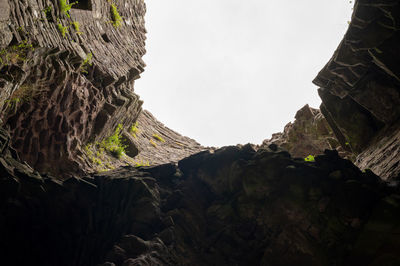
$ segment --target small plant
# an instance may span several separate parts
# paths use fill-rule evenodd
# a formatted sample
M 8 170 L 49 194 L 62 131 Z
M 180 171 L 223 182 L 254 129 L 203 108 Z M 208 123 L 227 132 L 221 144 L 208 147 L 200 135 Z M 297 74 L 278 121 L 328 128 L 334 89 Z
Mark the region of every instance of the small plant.
M 160 136 L 156 134 L 151 135 L 153 136 L 153 138 L 161 142 L 165 142 L 165 140 Z
M 7 108 L 8 112 L 13 112 L 15 114 L 17 111 L 18 106 L 21 101 L 21 99 L 19 98 L 12 98 L 10 99 L 5 101 L 6 104 L 7 102 Z
M 111 3 L 110 9 L 112 21 L 111 21 L 114 27 L 117 28 L 121 25 L 122 19 L 115 4 L 113 3 Z
M 104 148 L 105 150 L 109 152 L 114 156 L 119 159 L 120 158 L 125 154 L 125 150 L 126 146 L 122 144 L 121 133 L 122 128 L 122 124 L 118 124 L 117 128 L 115 129 L 114 134 L 107 138 L 100 143 L 100 147 Z
M 93 55 L 92 53 L 88 53 L 86 57 L 82 63 L 80 67 L 80 71 L 83 73 L 87 74 L 88 72 L 88 66 L 92 66 L 92 62 L 91 62 Z
M 137 121 L 130 127 L 129 131 L 132 136 L 136 139 L 137 139 L 137 135 L 139 132 L 138 126 L 138 122 Z
M 59 0 L 60 8 L 61 12 L 65 14 L 68 18 L 70 18 L 69 11 L 72 7 L 74 5 L 78 3 L 77 1 L 69 4 L 66 3 L 66 0 Z
M 72 24 L 72 25 L 77 34 L 79 34 L 79 35 L 83 33 L 80 31 L 80 25 L 78 21 L 74 21 L 70 23 Z
M 57 27 L 62 36 L 65 37 L 68 30 L 68 27 L 67 26 L 63 26 L 60 22 L 59 24 L 58 22 Z
M 315 162 L 315 157 L 312 155 L 310 155 L 305 158 L 303 159 L 307 162 Z
M 157 147 L 157 145 L 151 138 L 149 141 L 151 145 L 154 145 L 152 146 Z
M 18 45 L 13 45 L 10 47 L 5 48 L 0 50 L 0 64 L 8 65 L 9 63 L 14 64 L 25 61 L 27 55 L 29 51 L 33 51 L 34 49 L 32 45 L 26 40 L 21 41 Z
M 48 22 L 53 22 L 52 14 L 51 13 L 52 8 L 53 7 L 49 6 L 42 10 L 42 11 L 45 15 L 46 20 L 50 21 Z

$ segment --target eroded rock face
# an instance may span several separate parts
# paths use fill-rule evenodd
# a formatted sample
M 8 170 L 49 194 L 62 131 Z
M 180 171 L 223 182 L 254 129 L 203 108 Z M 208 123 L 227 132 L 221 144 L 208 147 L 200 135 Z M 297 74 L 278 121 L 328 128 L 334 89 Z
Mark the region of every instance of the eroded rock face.
M 288 151 L 292 156 L 297 157 L 304 158 L 310 155 L 315 155 L 322 154 L 325 149 L 337 149 L 342 157 L 351 158 L 351 154 L 342 148 L 336 138 L 331 128 L 324 117 L 318 109 L 314 109 L 306 105 L 298 111 L 295 116 L 295 121 L 287 124 L 282 132 L 273 134 L 271 139 L 264 140 L 260 148 L 267 148 L 271 143 L 282 147 Z
M 94 0 L 80 1 L 69 10 L 61 7 L 62 1 L 10 1 L 0 1 L 0 5 L 6 7 L 0 14 L 0 27 L 7 25 L 5 33 L 12 32 L 12 39 L 6 38 L 2 39 L 2 59 L 0 66 L 0 90 L 3 125 L 9 128 L 12 138 L 12 144 L 18 152 L 21 158 L 40 171 L 61 175 L 71 172 L 79 172 L 82 167 L 82 162 L 79 158 L 83 155 L 80 147 L 90 141 L 98 141 L 111 134 L 119 123 L 129 127 L 136 120 L 141 110 L 142 103 L 133 91 L 134 80 L 138 78 L 145 65 L 141 59 L 145 52 L 144 45 L 145 36 L 144 21 L 145 6 L 143 0 L 117 1 L 110 2 Z M 122 18 L 119 25 L 113 25 L 112 3 Z
M 125 167 L 81 179 L 71 178 L 62 182 L 51 177 L 33 173 L 29 168 L 11 171 L 4 167 L 4 161 L 11 162 L 16 166 L 21 165 L 13 156 L 7 145 L 7 136 L 2 133 L 0 143 L 3 151 L 0 160 L 2 164 L 0 218 L 2 262 L 9 265 L 217 265 L 375 265 L 383 261 L 388 265 L 396 265 L 400 262 L 398 237 L 400 196 L 399 190 L 384 183 L 370 171 L 362 172 L 349 161 L 340 158 L 336 152 L 327 150 L 324 155 L 316 156 L 314 162 L 306 162 L 302 159 L 292 159 L 288 153 L 279 149 L 261 149 L 256 152 L 250 145 L 239 147 L 225 147 L 214 152 L 204 151 L 179 161 L 178 165 L 170 164 L 143 168 Z
M 319 94 L 323 102 L 320 108 L 342 146 L 346 147 L 346 142 L 355 154 L 361 154 L 356 163 L 366 168 L 377 170 L 376 174 L 382 174 L 386 178 L 394 178 L 395 175 L 388 174 L 389 168 L 394 174 L 400 171 L 400 157 L 397 149 L 389 148 L 383 151 L 382 146 L 392 147 L 390 142 L 382 143 L 382 135 L 396 135 L 398 134 L 389 130 L 398 130 L 398 123 L 400 116 L 400 71 L 398 64 L 400 57 L 398 46 L 400 39 L 398 28 L 400 17 L 400 2 L 396 0 L 392 1 L 382 1 L 356 0 L 351 22 L 348 30 L 338 48 L 329 62 L 320 72 L 313 82 L 320 87 Z M 388 166 L 381 162 L 388 160 L 380 156 L 371 157 L 373 150 L 378 150 L 390 157 Z M 389 141 L 398 141 L 395 139 L 385 138 Z
M 138 155 L 134 158 L 135 162 L 141 163 L 143 164 L 148 163 L 151 165 L 165 164 L 171 162 L 177 162 L 186 157 L 207 149 L 191 138 L 183 136 L 169 128 L 159 121 L 147 110 L 143 110 L 137 120 L 137 133 L 130 132 L 129 137 L 130 139 L 138 149 Z
M 340 158 L 335 151 L 326 151 L 324 155 L 317 156 L 314 163 L 291 158 L 287 151 L 262 149 L 256 152 L 250 145 L 240 147 L 226 147 L 213 152 L 205 151 L 179 161 L 178 166 L 172 164 L 143 168 L 125 167 L 81 180 L 72 178 L 63 182 L 36 174 L 35 183 L 29 178 L 9 172 L 1 177 L 2 201 L 0 208 L 2 261 L 12 265 L 132 265 L 372 265 L 383 260 L 394 265 L 400 262 L 399 252 L 399 239 L 394 236 L 398 230 L 400 198 L 398 190 L 389 187 L 370 171 L 363 173 L 349 161 Z M 6 184 L 15 184 L 15 190 L 6 189 Z

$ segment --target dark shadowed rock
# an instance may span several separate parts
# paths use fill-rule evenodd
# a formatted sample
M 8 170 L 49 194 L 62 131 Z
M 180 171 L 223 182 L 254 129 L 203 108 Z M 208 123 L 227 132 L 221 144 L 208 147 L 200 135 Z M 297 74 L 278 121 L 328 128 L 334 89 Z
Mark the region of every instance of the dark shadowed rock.
M 304 107 L 297 111 L 294 122 L 289 122 L 285 127 L 283 132 L 273 134 L 271 139 L 264 140 L 260 147 L 261 148 L 269 147 L 271 149 L 275 149 L 275 146 L 270 145 L 277 145 L 287 150 L 292 156 L 304 158 L 310 155 L 322 154 L 325 149 L 338 149 L 342 157 L 351 158 L 351 153 L 347 150 L 342 148 L 333 131 L 324 117 L 318 109 L 310 108 L 307 104 Z
M 385 179 L 394 179 L 400 171 L 399 139 L 397 137 L 399 130 L 400 106 L 400 70 L 398 63 L 400 56 L 398 45 L 400 41 L 400 35 L 397 29 L 400 19 L 400 1 L 373 1 L 359 0 L 355 1 L 354 10 L 349 28 L 342 41 L 330 60 L 314 80 L 315 84 L 321 87 L 318 91 L 322 101 L 320 108 L 343 148 L 349 147 L 355 155 L 359 155 L 355 163 L 364 169 L 370 168 Z

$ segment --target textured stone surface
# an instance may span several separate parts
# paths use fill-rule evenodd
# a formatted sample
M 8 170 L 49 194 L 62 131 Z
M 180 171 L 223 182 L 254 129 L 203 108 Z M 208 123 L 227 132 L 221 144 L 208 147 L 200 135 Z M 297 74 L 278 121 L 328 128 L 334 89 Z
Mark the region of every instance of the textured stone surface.
M 124 147 L 125 153 L 117 159 L 112 152 L 107 152 L 103 145 L 98 142 L 92 142 L 85 146 L 83 154 L 81 157 L 84 163 L 81 166 L 84 171 L 88 173 L 107 171 L 124 165 L 139 166 L 152 166 L 172 162 L 176 162 L 188 156 L 208 148 L 202 146 L 194 140 L 183 136 L 165 126 L 154 117 L 150 112 L 143 110 L 139 115 L 138 119 L 129 127 L 122 127 L 119 135 L 121 144 Z
M 40 171 L 65 175 L 70 172 L 79 173 L 83 162 L 79 159 L 82 152 L 80 148 L 90 141 L 98 141 L 112 134 L 118 123 L 128 127 L 136 120 L 140 112 L 142 103 L 137 95 L 133 93 L 134 80 L 138 78 L 145 65 L 141 59 L 145 51 L 144 47 L 145 33 L 143 16 L 145 12 L 144 2 L 140 0 L 113 1 L 123 19 L 119 27 L 114 27 L 111 21 L 111 1 L 88 0 L 89 6 L 85 7 L 76 5 L 69 11 L 69 15 L 61 10 L 59 1 L 33 1 L 1 1 L 2 6 L 9 6 L 9 18 L 4 18 L 2 9 L 1 18 L 5 20 L 13 36 L 13 42 L 5 50 L 9 60 L 3 60 L 0 66 L 0 83 L 2 115 L 4 126 L 8 127 L 11 133 L 13 145 L 23 159 Z M 24 49 L 23 54 L 15 47 L 24 44 L 33 45 L 33 49 Z M 59 26 L 68 27 L 64 37 L 61 33 Z M 79 31 L 71 24 L 79 22 Z
M 355 164 L 362 169 L 369 169 L 379 176 L 384 179 L 395 179 L 400 181 L 400 129 L 398 125 L 396 125 L 397 128 L 389 128 L 386 130 L 381 132 L 371 141 L 371 145 L 363 151 L 358 155 Z
M 286 151 L 262 149 L 256 152 L 250 145 L 239 147 L 226 147 L 213 152 L 204 151 L 179 161 L 178 166 L 171 164 L 141 168 L 125 167 L 81 179 L 70 178 L 62 182 L 53 178 L 36 174 L 13 158 L 7 144 L 8 136 L 0 132 L 2 174 L 0 180 L 0 223 L 2 263 L 9 265 L 217 265 L 376 265 L 383 262 L 387 265 L 397 265 L 400 261 L 399 252 L 400 197 L 398 188 L 388 186 L 370 171 L 362 172 L 349 161 L 341 159 L 336 152 L 327 150 L 324 155 L 316 156 L 315 162 L 292 159 Z M 15 167 L 14 171 L 5 170 L 4 161 L 12 162 Z
M 342 146 L 348 145 L 355 154 L 366 152 L 358 158 L 357 164 L 367 168 L 376 168 L 377 164 L 382 169 L 391 169 L 397 174 L 400 170 L 398 149 L 393 149 L 391 143 L 377 143 L 378 136 L 398 134 L 389 130 L 397 130 L 400 116 L 400 69 L 398 65 L 400 58 L 398 46 L 400 39 L 399 29 L 400 15 L 400 1 L 380 1 L 356 0 L 354 10 L 349 28 L 342 41 L 331 59 L 314 80 L 315 84 L 321 87 L 318 91 L 323 103 L 320 108 L 336 135 Z M 373 150 L 378 150 L 391 159 L 386 159 L 381 156 L 374 157 L 365 155 L 374 153 Z M 386 171 L 383 177 L 388 178 L 394 178 Z M 388 166 L 383 165 L 383 161 L 390 161 Z M 384 145 L 388 150 L 381 149 Z M 387 138 L 386 140 L 396 140 Z
M 151 165 L 161 164 L 171 162 L 176 162 L 188 156 L 206 149 L 194 140 L 190 138 L 183 136 L 167 127 L 156 119 L 149 111 L 145 110 L 138 116 L 137 125 L 138 131 L 135 135 L 132 140 L 139 150 L 138 156 L 133 159 L 137 162 L 147 162 Z M 157 138 L 158 135 L 161 139 Z
M 304 158 L 310 155 L 315 155 L 322 154 L 325 149 L 337 149 L 342 157 L 347 157 L 351 158 L 351 154 L 343 149 L 340 145 L 327 121 L 318 109 L 310 108 L 307 104 L 296 113 L 294 122 L 289 122 L 281 133 L 277 133 L 273 134 L 271 139 L 264 140 L 260 148 L 265 148 L 272 144 L 280 146 L 288 151 L 292 156 Z

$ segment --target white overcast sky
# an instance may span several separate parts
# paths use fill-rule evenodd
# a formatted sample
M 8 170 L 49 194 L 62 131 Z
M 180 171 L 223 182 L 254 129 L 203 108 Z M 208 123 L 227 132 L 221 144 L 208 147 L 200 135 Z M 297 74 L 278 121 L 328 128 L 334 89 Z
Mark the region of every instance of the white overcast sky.
M 272 133 L 282 131 L 285 124 L 293 120 L 296 111 L 307 103 L 314 107 L 318 107 L 320 103 L 316 88 L 311 81 L 328 61 L 346 32 L 351 15 L 352 4 L 345 0 L 155 0 L 147 0 L 146 27 L 148 31 L 146 45 L 147 53 L 144 58 L 147 66 L 141 78 L 136 82 L 135 90 L 144 102 L 144 108 L 150 111 L 164 124 L 182 134 L 195 139 L 205 146 L 220 146 L 251 142 L 257 144 L 270 137 Z

